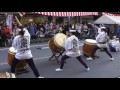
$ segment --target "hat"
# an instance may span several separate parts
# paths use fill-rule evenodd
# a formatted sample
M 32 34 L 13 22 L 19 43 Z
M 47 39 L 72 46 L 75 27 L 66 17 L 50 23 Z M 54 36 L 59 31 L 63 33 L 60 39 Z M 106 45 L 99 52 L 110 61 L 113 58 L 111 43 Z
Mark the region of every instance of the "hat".
M 71 30 L 68 32 L 76 32 L 76 30 Z

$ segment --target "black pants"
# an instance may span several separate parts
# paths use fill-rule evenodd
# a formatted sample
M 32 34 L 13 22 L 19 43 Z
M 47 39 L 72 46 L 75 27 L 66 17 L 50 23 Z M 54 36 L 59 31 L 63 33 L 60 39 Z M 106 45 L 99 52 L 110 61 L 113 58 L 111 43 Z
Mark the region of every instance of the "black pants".
M 2 46 L 2 39 L 0 39 L 0 46 Z
M 61 63 L 60 68 L 63 69 L 65 60 L 71 57 L 68 57 L 70 56 L 64 55 L 61 59 Z M 79 60 L 79 62 L 85 66 L 85 68 L 88 68 L 87 64 L 82 60 L 81 56 L 77 56 L 79 57 L 75 57 Z
M 32 35 L 31 37 L 32 41 L 34 39 L 36 39 L 36 35 Z
M 93 50 L 92 54 L 91 55 L 92 58 L 96 57 L 95 56 L 95 54 L 98 49 L 100 49 L 102 48 L 99 48 L 97 45 Z M 107 47 L 102 49 L 104 50 L 112 59 L 112 55 L 108 52 Z
M 33 58 L 29 59 L 26 60 L 26 61 L 32 70 L 36 77 L 39 77 L 40 75 L 34 63 Z M 20 60 L 19 60 L 15 58 L 14 59 L 12 63 L 11 70 L 12 73 L 15 73 L 15 69 L 17 62 L 18 64 Z

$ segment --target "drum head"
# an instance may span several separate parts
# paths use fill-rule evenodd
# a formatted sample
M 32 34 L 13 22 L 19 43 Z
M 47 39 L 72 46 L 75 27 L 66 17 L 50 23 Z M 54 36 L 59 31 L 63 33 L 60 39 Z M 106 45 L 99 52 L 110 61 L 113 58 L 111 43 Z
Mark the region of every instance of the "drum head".
M 54 36 L 54 41 L 56 45 L 56 46 L 64 48 L 64 44 L 66 39 L 67 39 L 67 36 L 66 35 L 62 33 L 59 33 Z
M 10 47 L 9 50 L 10 53 L 16 53 L 17 51 L 17 49 L 16 51 L 14 47 Z
M 92 39 L 86 39 L 85 42 L 95 44 L 97 44 L 97 41 Z

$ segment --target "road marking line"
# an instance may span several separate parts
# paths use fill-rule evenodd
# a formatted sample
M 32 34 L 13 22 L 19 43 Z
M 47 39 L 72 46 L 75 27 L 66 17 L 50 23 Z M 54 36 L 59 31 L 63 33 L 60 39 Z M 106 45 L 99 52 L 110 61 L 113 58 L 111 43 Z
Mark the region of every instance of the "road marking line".
M 41 46 L 45 46 L 49 44 L 44 44 L 42 45 L 32 45 L 31 47 Z M 4 49 L 0 49 L 1 51 L 4 50 L 10 49 L 8 48 L 2 48 Z
M 49 45 L 47 44 L 43 44 L 41 45 L 33 45 L 29 47 L 32 47 L 43 46 Z M 2 48 L 4 49 L 0 49 L 0 51 L 8 50 L 10 48 Z M 83 46 L 83 43 L 80 43 L 80 46 Z
M 39 48 L 42 49 L 49 49 L 49 47 L 41 47 L 43 48 Z M 80 44 L 80 46 L 83 46 L 83 44 Z
M 50 56 L 45 56 L 47 57 L 43 57 L 33 58 L 35 62 L 36 61 L 42 59 L 46 59 L 52 57 Z M 9 63 L 7 62 L 2 62 L 4 63 L 0 63 L 0 67 L 2 65 L 5 65 Z M 82 55 L 83 52 L 84 51 L 80 51 Z
M 42 57 L 34 58 L 33 57 L 34 61 L 41 59 L 46 59 L 52 56 L 46 56 L 48 57 Z M 44 44 L 42 45 L 33 45 L 32 47 L 40 46 L 44 46 L 49 44 Z M 0 65 L 5 65 L 9 63 L 7 62 L 2 62 L 4 63 L 0 63 Z M 40 48 L 43 49 L 49 49 L 49 47 L 42 47 L 44 48 Z M 79 45 L 82 46 L 83 46 L 83 44 L 83 43 Z M 0 50 L 2 50 L 1 48 Z M 82 54 L 82 51 L 81 52 Z

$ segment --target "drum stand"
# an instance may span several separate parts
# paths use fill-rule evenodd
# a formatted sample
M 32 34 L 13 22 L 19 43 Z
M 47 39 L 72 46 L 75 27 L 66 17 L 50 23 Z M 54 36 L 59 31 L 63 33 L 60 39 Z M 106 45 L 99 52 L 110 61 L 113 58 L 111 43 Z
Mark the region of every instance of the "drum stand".
M 28 68 L 26 66 L 22 68 L 17 68 L 16 70 L 16 74 L 19 75 L 20 74 L 29 72 Z
M 56 58 L 55 59 L 59 65 L 60 63 L 58 59 L 61 55 L 62 57 L 62 54 L 66 51 L 64 50 L 62 51 L 61 51 L 58 53 L 52 51 L 53 55 L 49 58 L 49 62 L 52 58 Z

